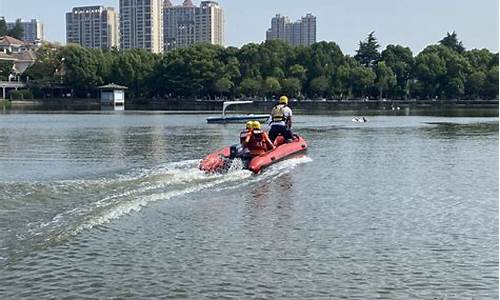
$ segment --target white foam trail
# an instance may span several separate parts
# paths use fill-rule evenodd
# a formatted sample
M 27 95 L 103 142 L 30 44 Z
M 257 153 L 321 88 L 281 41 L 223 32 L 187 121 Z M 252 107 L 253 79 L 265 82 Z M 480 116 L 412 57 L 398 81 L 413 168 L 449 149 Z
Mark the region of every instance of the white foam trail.
M 139 211 L 150 203 L 161 200 L 165 200 L 215 187 L 220 187 L 214 191 L 231 189 L 241 185 L 232 185 L 231 183 L 241 183 L 245 185 L 288 173 L 297 166 L 312 161 L 310 157 L 304 156 L 282 161 L 270 166 L 257 176 L 250 171 L 241 169 L 243 165 L 233 164 L 227 174 L 207 174 L 197 169 L 198 160 L 164 164 L 149 170 L 141 170 L 131 175 L 125 175 L 116 180 L 107 180 L 105 185 L 112 185 L 116 184 L 128 190 L 105 197 L 88 205 L 72 209 L 54 216 L 51 221 L 40 224 L 39 228 L 47 227 L 58 233 L 53 235 L 47 240 L 56 241 L 63 240 L 67 237 L 106 223 L 135 211 Z M 73 220 L 77 223 L 73 225 L 67 223 Z
M 134 211 L 139 211 L 149 203 L 161 200 L 167 200 L 176 197 L 204 190 L 221 184 L 244 179 L 252 175 L 252 173 L 248 171 L 233 173 L 231 175 L 212 182 L 189 187 L 184 189 L 155 194 L 146 197 L 142 197 L 126 203 L 120 203 L 98 216 L 94 216 L 86 222 L 77 227 L 71 234 L 76 234 L 86 229 L 90 229 L 98 225 L 101 225 L 109 222 L 122 216 L 130 213 Z

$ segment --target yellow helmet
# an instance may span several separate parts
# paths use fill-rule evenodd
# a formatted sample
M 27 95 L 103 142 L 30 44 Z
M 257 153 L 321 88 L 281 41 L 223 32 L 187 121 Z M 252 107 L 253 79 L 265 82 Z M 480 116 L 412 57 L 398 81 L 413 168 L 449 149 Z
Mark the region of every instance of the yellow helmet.
M 252 129 L 254 125 L 253 126 L 253 121 L 249 121 L 247 122 L 246 123 L 246 129 Z
M 253 129 L 257 129 L 260 130 L 261 128 L 261 123 L 258 121 L 253 121 Z
M 279 100 L 279 103 L 282 104 L 288 104 L 288 97 L 284 96 L 281 96 Z

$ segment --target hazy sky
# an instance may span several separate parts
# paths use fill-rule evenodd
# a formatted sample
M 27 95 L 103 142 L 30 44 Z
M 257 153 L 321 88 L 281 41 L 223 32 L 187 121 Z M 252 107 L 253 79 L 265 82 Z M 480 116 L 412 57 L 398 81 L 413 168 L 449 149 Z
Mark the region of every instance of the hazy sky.
M 364 39 L 373 30 L 382 47 L 391 44 L 398 44 L 410 47 L 414 53 L 420 52 L 426 45 L 435 43 L 448 33 L 455 30 L 467 49 L 478 48 L 486 48 L 498 53 L 499 36 L 498 13 L 498 0 L 327 0 L 219 0 L 225 11 L 225 37 L 226 45 L 237 46 L 251 42 L 262 42 L 265 38 L 265 31 L 270 25 L 271 18 L 277 13 L 288 16 L 294 21 L 309 12 L 318 17 L 317 40 L 335 41 L 346 54 L 354 54 L 360 40 Z M 75 6 L 90 5 L 100 5 L 118 7 L 118 0 L 0 0 L 0 16 L 5 16 L 8 21 L 18 18 L 28 19 L 37 18 L 44 22 L 46 39 L 65 43 L 65 13 Z M 175 4 L 180 4 L 184 0 L 170 0 Z M 200 1 L 193 1 L 197 6 Z

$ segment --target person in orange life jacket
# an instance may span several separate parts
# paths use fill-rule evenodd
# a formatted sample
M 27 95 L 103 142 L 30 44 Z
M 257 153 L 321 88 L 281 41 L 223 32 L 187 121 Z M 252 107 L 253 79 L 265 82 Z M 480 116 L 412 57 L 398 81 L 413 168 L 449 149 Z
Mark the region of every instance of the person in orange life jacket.
M 268 151 L 275 149 L 275 147 L 269 138 L 269 136 L 265 132 L 261 130 L 261 124 L 257 121 L 253 121 L 253 129 L 249 135 L 247 135 L 246 139 L 244 144 L 248 150 L 251 157 L 258 156 L 267 152 Z
M 270 121 L 269 123 L 271 127 L 269 134 L 269 136 L 272 142 L 276 141 L 277 136 L 281 134 L 287 142 L 291 142 L 293 139 L 293 135 L 291 130 L 292 124 L 292 110 L 288 106 L 288 99 L 285 95 L 279 98 L 279 104 L 274 107 L 271 113 Z
M 248 121 L 246 124 L 246 130 L 240 132 L 240 144 L 244 146 L 248 135 L 253 131 L 254 123 L 254 121 Z
M 249 151 L 246 148 L 246 140 L 253 130 L 254 125 L 254 121 L 248 121 L 246 124 L 246 128 L 245 130 L 240 132 L 240 144 L 235 145 L 231 146 L 230 151 L 230 158 L 234 158 L 238 157 L 242 158 L 245 156 L 249 156 L 244 153 Z

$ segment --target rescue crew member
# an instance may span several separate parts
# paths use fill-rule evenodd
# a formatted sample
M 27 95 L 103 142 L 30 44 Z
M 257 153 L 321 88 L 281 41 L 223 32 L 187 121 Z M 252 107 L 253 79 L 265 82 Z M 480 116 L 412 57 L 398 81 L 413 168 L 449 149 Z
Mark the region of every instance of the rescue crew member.
M 253 121 L 253 129 L 247 137 L 244 144 L 248 150 L 251 157 L 258 156 L 267 152 L 268 151 L 275 149 L 275 147 L 269 138 L 266 132 L 261 130 L 261 123 L 257 121 Z
M 292 124 L 292 110 L 288 106 L 288 99 L 285 95 L 279 98 L 279 102 L 272 110 L 270 120 L 270 124 L 271 128 L 269 134 L 270 139 L 273 143 L 276 140 L 277 136 L 281 134 L 287 142 L 291 142 L 293 139 L 293 135 L 291 130 Z
M 240 144 L 244 146 L 247 137 L 253 130 L 254 125 L 254 121 L 249 121 L 247 122 L 246 123 L 246 130 L 241 132 L 240 133 Z
M 246 122 L 246 128 L 245 130 L 240 132 L 239 139 L 239 144 L 232 145 L 230 148 L 230 158 L 233 159 L 238 157 L 240 158 L 244 158 L 248 156 L 248 150 L 246 147 L 246 140 L 249 135 L 251 135 L 252 130 L 253 132 L 254 123 L 253 121 L 250 121 Z

